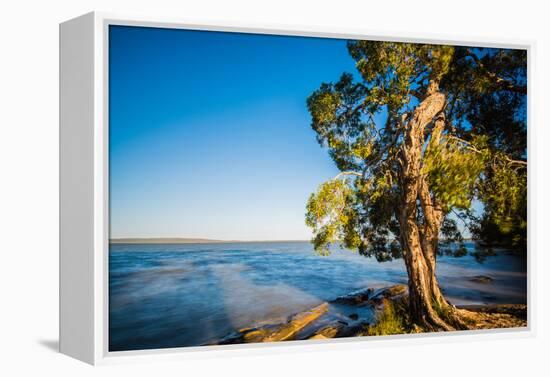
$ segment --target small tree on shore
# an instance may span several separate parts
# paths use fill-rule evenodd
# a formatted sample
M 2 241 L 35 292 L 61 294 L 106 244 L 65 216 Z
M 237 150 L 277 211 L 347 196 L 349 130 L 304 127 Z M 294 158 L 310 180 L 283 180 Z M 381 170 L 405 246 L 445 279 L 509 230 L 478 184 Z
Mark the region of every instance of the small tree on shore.
M 325 147 L 341 172 L 334 178 L 322 184 L 307 202 L 306 223 L 313 229 L 315 249 L 322 254 L 328 253 L 330 244 L 340 242 L 345 248 L 358 249 L 361 254 L 382 261 L 403 257 L 408 275 L 410 317 L 419 326 L 432 331 L 462 329 L 467 327 L 457 310 L 443 297 L 436 276 L 436 259 L 441 250 L 440 239 L 462 242 L 462 234 L 456 220 L 464 221 L 473 233 L 490 240 L 505 234 L 509 235 L 517 248 L 524 248 L 526 237 L 526 52 L 521 50 L 490 49 L 371 41 L 349 41 L 348 49 L 356 64 L 357 74 L 344 73 L 336 83 L 323 84 L 306 101 L 319 143 Z M 484 213 L 480 216 L 471 211 L 473 199 L 483 203 Z M 463 248 L 453 249 L 456 255 L 463 254 Z

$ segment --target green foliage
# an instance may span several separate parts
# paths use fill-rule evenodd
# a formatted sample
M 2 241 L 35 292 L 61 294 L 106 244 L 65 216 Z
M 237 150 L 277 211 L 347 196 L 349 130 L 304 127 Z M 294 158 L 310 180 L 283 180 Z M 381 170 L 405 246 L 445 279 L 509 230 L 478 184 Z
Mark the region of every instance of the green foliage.
M 312 118 L 312 125 L 317 134 L 318 142 L 329 148 L 330 154 L 339 169 L 343 171 L 353 169 L 359 169 L 361 162 L 372 154 L 374 146 L 371 141 L 372 135 L 375 130 L 373 121 L 364 117 L 359 101 L 365 93 L 365 88 L 358 84 L 354 84 L 351 74 L 344 74 L 336 84 L 324 84 L 308 98 L 307 105 Z
M 330 252 L 329 245 L 338 241 L 342 241 L 347 248 L 357 248 L 361 240 L 356 231 L 357 214 L 354 209 L 355 196 L 353 190 L 344 182 L 340 180 L 332 180 L 321 184 L 316 194 L 311 194 L 306 206 L 306 224 L 314 229 L 314 237 L 313 241 L 315 249 L 322 255 L 328 255 Z
M 323 217 L 314 212 L 320 207 L 334 208 L 334 203 L 327 195 L 339 193 L 343 190 L 328 190 L 323 186 L 310 198 L 307 208 L 306 221 L 314 230 L 314 247 L 324 253 L 328 253 L 328 244 L 340 241 L 347 247 L 358 249 L 361 254 L 375 257 L 380 261 L 390 260 L 401 255 L 397 242 L 399 231 L 395 214 L 399 188 L 397 184 L 395 158 L 400 146 L 393 141 L 400 136 L 391 121 L 398 119 L 414 96 L 421 96 L 421 89 L 430 76 L 440 76 L 446 71 L 453 52 L 452 47 L 379 42 L 354 41 L 349 43 L 350 53 L 357 63 L 357 67 L 363 78 L 363 82 L 355 83 L 351 74 L 345 74 L 334 84 L 324 84 L 308 98 L 307 105 L 312 117 L 312 126 L 321 145 L 326 146 L 337 167 L 342 171 L 349 170 L 363 172 L 363 177 L 348 181 L 345 185 L 355 194 L 347 196 L 347 211 L 339 210 L 341 216 Z M 388 113 L 386 126 L 382 128 L 374 119 L 382 111 Z
M 341 99 L 339 94 L 331 89 L 331 86 L 325 85 L 313 96 L 308 100 L 309 110 L 312 115 L 314 123 L 322 127 L 325 127 L 331 124 L 337 120 L 337 111 L 341 103 Z
M 495 216 L 495 223 L 503 233 L 509 232 L 514 221 L 513 216 L 527 208 L 525 208 L 527 189 L 525 173 L 503 166 L 496 165 L 494 169 L 491 177 L 483 187 L 483 197 L 490 207 L 493 216 Z
M 472 200 L 476 192 L 476 188 L 482 172 L 489 157 L 489 150 L 483 147 L 485 143 L 483 137 L 478 137 L 470 146 L 454 139 L 445 138 L 436 145 L 429 143 L 424 155 L 422 173 L 427 175 L 430 186 L 445 212 L 449 212 L 453 208 L 461 210 L 469 210 Z
M 527 170 L 520 167 L 513 168 L 505 165 L 496 164 L 489 169 L 480 188 L 480 196 L 485 204 L 485 211 L 480 220 L 472 225 L 471 230 L 476 237 L 488 245 L 503 246 L 511 247 L 517 250 L 525 251 L 527 246 Z
M 442 87 L 449 95 L 448 117 L 458 135 L 464 138 L 484 137 L 487 143 L 486 148 L 491 151 L 491 156 L 486 165 L 478 189 L 478 198 L 485 206 L 484 213 L 470 224 L 472 234 L 485 244 L 511 247 L 520 250 L 527 250 L 527 195 L 526 191 L 527 171 L 525 166 L 509 164 L 507 159 L 526 160 L 527 136 L 526 122 L 527 80 L 527 54 L 525 50 L 510 50 L 470 48 L 461 48 L 456 51 L 449 74 L 442 80 Z
M 368 328 L 367 334 L 372 336 L 402 334 L 406 332 L 405 314 L 403 308 L 398 304 L 386 299 L 383 302 L 383 309 L 377 317 L 376 323 Z
M 387 42 L 359 41 L 349 41 L 348 46 L 351 55 L 356 61 L 356 66 L 363 79 L 367 83 L 370 89 L 364 100 L 366 107 L 373 113 L 380 110 L 380 106 L 387 105 L 388 108 L 397 110 L 408 104 L 411 99 L 411 89 L 427 84 L 427 80 L 442 77 L 448 70 L 454 51 L 453 46 L 448 46 Z
M 442 234 L 449 240 L 462 240 L 459 229 L 448 216 L 457 211 L 466 215 L 460 220 L 469 222 L 476 235 L 488 234 L 489 224 L 501 234 L 507 234 L 516 245 L 526 238 L 526 170 L 510 165 L 511 159 L 522 159 L 525 154 L 525 55 L 514 50 L 480 49 L 436 45 L 367 41 L 349 41 L 348 46 L 349 53 L 355 61 L 360 80 L 356 82 L 351 74 L 345 73 L 335 83 L 324 83 L 308 97 L 307 103 L 318 142 L 327 149 L 337 167 L 343 172 L 354 172 L 351 176 L 326 182 L 309 199 L 306 210 L 306 222 L 314 231 L 314 248 L 323 254 L 329 253 L 329 245 L 336 242 L 384 262 L 400 256 L 400 229 L 397 215 L 401 204 L 403 182 L 400 181 L 400 155 L 404 140 L 404 128 L 414 109 L 434 89 L 446 95 L 447 103 L 442 117 L 445 121 L 444 128 L 435 128 L 433 119 L 425 129 L 421 160 L 421 174 L 427 178 L 431 198 L 443 212 Z M 478 220 L 469 213 L 474 199 L 481 200 L 485 206 L 485 215 Z M 418 204 L 418 221 L 426 221 Z M 460 247 L 452 252 L 458 256 L 465 252 Z

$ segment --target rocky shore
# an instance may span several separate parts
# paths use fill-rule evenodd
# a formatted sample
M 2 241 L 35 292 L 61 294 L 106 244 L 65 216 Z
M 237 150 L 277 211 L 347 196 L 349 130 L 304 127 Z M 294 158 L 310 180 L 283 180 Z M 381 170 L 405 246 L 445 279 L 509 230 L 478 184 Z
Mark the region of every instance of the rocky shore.
M 241 329 L 223 338 L 216 344 L 232 344 L 281 341 L 288 340 L 327 339 L 331 338 L 395 334 L 402 333 L 415 333 L 423 331 L 415 326 L 408 326 L 405 307 L 408 291 L 406 285 L 395 285 L 377 289 L 371 288 L 360 290 L 324 303 L 302 312 L 294 314 L 281 323 L 275 323 Z M 471 329 L 481 329 L 523 327 L 527 325 L 527 310 L 526 305 L 477 305 L 459 307 L 460 312 L 470 325 Z

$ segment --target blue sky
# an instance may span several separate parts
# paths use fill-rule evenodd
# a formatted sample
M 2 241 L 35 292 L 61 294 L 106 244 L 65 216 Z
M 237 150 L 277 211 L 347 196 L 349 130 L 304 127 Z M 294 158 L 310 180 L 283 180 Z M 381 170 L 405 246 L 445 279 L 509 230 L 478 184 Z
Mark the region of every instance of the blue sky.
M 354 62 L 347 52 L 345 41 L 339 40 L 133 27 L 110 26 L 110 189 L 111 237 L 197 237 L 248 240 L 310 239 L 310 232 L 304 224 L 305 203 L 309 195 L 322 182 L 338 173 L 327 152 L 317 144 L 306 107 L 306 97 L 323 82 L 336 81 L 343 71 L 354 72 Z

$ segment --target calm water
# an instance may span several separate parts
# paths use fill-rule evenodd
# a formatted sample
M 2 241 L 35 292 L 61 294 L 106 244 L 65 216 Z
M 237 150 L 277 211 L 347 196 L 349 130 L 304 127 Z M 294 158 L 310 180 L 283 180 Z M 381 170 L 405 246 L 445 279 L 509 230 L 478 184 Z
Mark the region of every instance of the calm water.
M 380 263 L 345 250 L 336 250 L 328 257 L 317 256 L 308 242 L 283 242 L 279 243 L 249 243 L 146 245 L 110 244 L 110 351 L 190 346 L 200 345 L 218 340 L 236 329 L 265 323 L 281 321 L 289 315 L 359 289 L 406 282 L 406 273 L 402 260 Z M 480 263 L 471 255 L 460 258 L 445 256 L 439 258 L 437 274 L 446 296 L 455 304 L 508 303 L 524 303 L 526 299 L 526 265 L 523 257 L 499 253 Z M 492 283 L 482 284 L 468 280 L 476 275 L 486 275 L 494 279 Z M 469 251 L 474 252 L 474 244 L 468 244 Z

